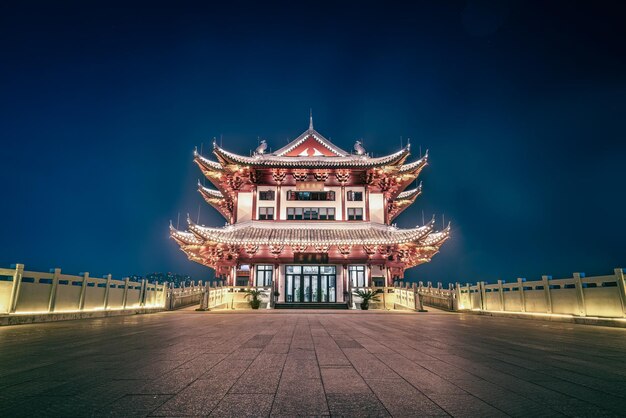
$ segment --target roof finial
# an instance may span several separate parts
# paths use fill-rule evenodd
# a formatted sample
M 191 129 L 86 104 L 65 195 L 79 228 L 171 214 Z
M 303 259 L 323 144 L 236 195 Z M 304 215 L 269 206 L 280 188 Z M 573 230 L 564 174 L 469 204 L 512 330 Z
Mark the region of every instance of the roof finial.
M 313 125 L 312 108 L 310 108 L 310 116 L 309 131 L 312 131 L 314 129 Z

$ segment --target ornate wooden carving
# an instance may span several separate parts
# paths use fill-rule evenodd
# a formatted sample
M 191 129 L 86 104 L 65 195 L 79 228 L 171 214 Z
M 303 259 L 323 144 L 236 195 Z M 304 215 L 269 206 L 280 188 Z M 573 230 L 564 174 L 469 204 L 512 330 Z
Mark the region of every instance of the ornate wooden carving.
M 296 253 L 301 253 L 305 252 L 308 247 L 308 245 L 304 244 L 295 244 L 291 246 L 293 252 Z
M 329 245 L 316 245 L 314 248 L 316 252 L 327 253 L 329 250 Z
M 376 249 L 375 245 L 374 247 L 366 245 L 363 245 L 363 248 L 365 252 L 368 256 L 370 258 L 372 258 L 375 253 L 376 255 Z
M 250 183 L 255 184 L 257 184 L 258 180 L 259 180 L 257 170 L 250 170 L 249 175 L 249 179 Z
M 283 252 L 284 246 L 285 245 L 279 244 L 270 244 L 269 246 L 269 250 L 272 255 L 276 258 Z
M 377 249 L 378 253 L 382 255 L 382 256 L 386 258 L 392 255 L 393 253 L 393 247 L 391 246 L 379 245 Z
M 292 174 L 295 180 L 298 181 L 305 181 L 308 179 L 308 175 L 307 171 L 303 170 L 297 170 L 292 173 Z
M 238 190 L 242 186 L 244 182 L 242 178 L 238 175 L 228 176 L 228 183 L 230 187 L 234 190 Z
M 352 249 L 350 245 L 340 245 L 336 247 L 338 248 L 338 250 L 342 255 L 346 259 L 351 252 L 351 248 Z
M 341 184 L 345 184 L 349 180 L 350 176 L 350 172 L 346 170 L 340 170 L 335 173 L 335 175 L 337 179 L 337 181 L 341 183 Z
M 260 246 L 252 244 L 248 244 L 245 246 L 245 250 L 247 254 L 252 255 L 256 254 Z
M 388 177 L 384 177 L 380 179 L 379 178 L 378 184 L 379 188 L 384 192 L 388 191 L 392 186 L 392 180 Z
M 314 174 L 314 178 L 318 181 L 325 181 L 328 179 L 329 175 L 329 173 L 327 172 L 315 172 Z
M 281 184 L 285 179 L 286 175 L 287 174 L 285 170 L 276 170 L 272 172 L 273 181 L 274 180 L 277 184 Z

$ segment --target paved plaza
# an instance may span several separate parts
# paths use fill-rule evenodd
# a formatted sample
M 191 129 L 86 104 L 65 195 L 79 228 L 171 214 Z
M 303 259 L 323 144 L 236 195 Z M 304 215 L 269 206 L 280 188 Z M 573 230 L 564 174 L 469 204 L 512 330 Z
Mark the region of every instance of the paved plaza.
M 626 330 L 622 329 L 434 312 L 421 314 L 409 313 L 280 311 L 246 312 L 197 312 L 189 310 L 156 314 L 5 327 L 0 329 L 0 416 L 301 416 L 617 416 L 626 414 Z

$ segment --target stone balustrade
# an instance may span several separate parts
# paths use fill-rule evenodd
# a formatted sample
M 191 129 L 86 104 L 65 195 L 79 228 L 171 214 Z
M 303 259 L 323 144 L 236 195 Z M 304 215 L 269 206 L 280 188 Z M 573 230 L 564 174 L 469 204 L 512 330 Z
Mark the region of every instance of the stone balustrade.
M 110 274 L 102 278 L 91 277 L 88 272 L 75 275 L 63 274 L 60 268 L 53 269 L 48 273 L 42 272 L 26 271 L 23 264 L 18 264 L 9 269 L 0 268 L 0 314 L 9 315 L 29 315 L 87 312 L 109 311 L 145 308 L 164 308 L 166 293 L 166 285 L 149 283 L 145 279 L 140 281 L 132 281 L 128 278 L 119 280 L 113 279 Z
M 198 304 L 203 311 L 216 308 L 245 309 L 250 307 L 245 292 L 249 287 L 219 285 L 215 282 L 192 282 L 190 286 L 170 287 L 165 284 L 150 284 L 146 280 L 132 281 L 128 278 L 118 280 L 109 275 L 102 278 L 91 277 L 88 272 L 77 275 L 64 274 L 59 268 L 46 272 L 25 271 L 23 265 L 19 264 L 9 269 L 0 269 L 0 316 L 21 315 L 119 311 L 143 308 L 171 310 Z M 566 315 L 580 317 L 626 318 L 626 286 L 623 269 L 617 268 L 612 275 L 588 277 L 583 273 L 574 273 L 572 278 L 555 279 L 543 275 L 541 280 L 531 281 L 522 278 L 510 283 L 500 280 L 492 284 L 482 281 L 475 284 L 458 284 L 444 288 L 440 282 L 435 287 L 431 282 L 414 284 L 407 283 L 393 287 L 367 287 L 358 289 L 378 292 L 378 301 L 370 302 L 370 309 L 409 309 L 419 311 L 428 306 L 453 311 L 493 312 L 528 314 Z M 273 304 L 272 288 L 263 288 L 261 309 L 271 308 Z M 351 307 L 358 309 L 361 301 L 357 295 L 351 295 Z
M 626 318 L 626 289 L 623 269 L 617 267 L 612 275 L 590 277 L 586 277 L 584 273 L 574 273 L 572 278 L 556 279 L 546 275 L 540 280 L 530 281 L 519 277 L 515 282 L 509 283 L 499 280 L 494 284 L 488 284 L 481 281 L 474 285 L 467 284 L 463 286 L 457 283 L 456 292 L 459 310 L 465 310 L 491 312 L 506 312 L 577 316 L 584 317 L 619 318 Z
M 198 283 L 192 281 L 189 286 L 182 285 L 178 288 L 170 287 L 167 292 L 167 297 L 165 305 L 166 309 L 173 310 L 192 305 L 196 305 L 200 303 L 204 289 L 201 281 L 197 282 Z
M 172 310 L 192 305 L 199 305 L 199 310 L 208 310 L 217 308 L 234 309 L 250 309 L 249 298 L 246 297 L 246 291 L 252 287 L 242 286 L 225 286 L 216 282 L 205 281 L 204 285 L 201 281 L 197 283 L 192 282 L 190 286 L 169 289 L 166 306 L 168 310 Z M 256 289 L 261 289 L 263 293 L 261 296 L 261 309 L 271 308 L 271 287 L 253 288 Z

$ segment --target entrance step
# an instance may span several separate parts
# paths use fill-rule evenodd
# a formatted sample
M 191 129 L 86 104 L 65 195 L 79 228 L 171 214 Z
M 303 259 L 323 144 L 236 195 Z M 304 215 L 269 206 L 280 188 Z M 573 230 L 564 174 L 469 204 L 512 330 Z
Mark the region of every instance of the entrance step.
M 302 303 L 294 302 L 287 302 L 283 303 L 275 303 L 275 309 L 348 309 L 348 303 L 322 303 L 306 302 Z

